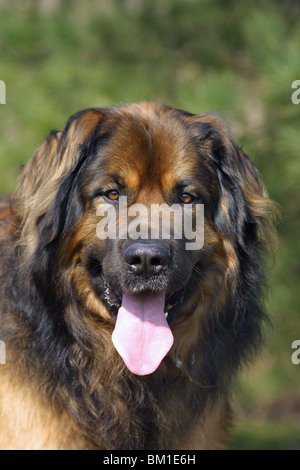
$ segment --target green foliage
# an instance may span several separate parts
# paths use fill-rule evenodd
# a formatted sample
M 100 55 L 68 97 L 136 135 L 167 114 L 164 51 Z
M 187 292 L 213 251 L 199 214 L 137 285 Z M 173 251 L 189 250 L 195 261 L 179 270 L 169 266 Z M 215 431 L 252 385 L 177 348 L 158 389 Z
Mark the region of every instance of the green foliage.
M 231 446 L 233 449 L 246 450 L 288 450 L 295 449 L 299 450 L 299 428 L 298 426 L 287 421 L 282 421 L 276 424 L 268 422 L 264 423 L 255 421 L 244 421 L 242 425 L 238 427 L 238 431 L 232 441 Z
M 300 300 L 300 154 L 300 107 L 291 103 L 292 82 L 300 79 L 300 4 L 291 0 L 273 0 L 240 2 L 233 0 L 103 0 L 75 1 L 0 0 L 0 79 L 6 82 L 6 105 L 0 105 L 0 194 L 14 190 L 18 166 L 26 162 L 51 129 L 60 129 L 72 113 L 89 106 L 103 106 L 143 100 L 153 100 L 198 113 L 210 109 L 221 113 L 231 124 L 238 141 L 255 162 L 262 174 L 271 197 L 282 205 L 283 219 L 279 227 L 279 253 L 277 263 L 269 268 L 271 295 L 266 302 L 274 324 L 265 357 L 243 378 L 241 388 L 237 393 L 242 406 L 255 408 L 262 399 L 267 406 L 280 395 L 300 393 L 300 366 L 291 364 L 291 342 L 300 338 L 299 310 Z M 231 446 L 254 448 L 294 448 L 300 445 L 300 428 L 289 428 L 287 419 L 274 430 L 270 421 L 263 427 L 246 419 Z

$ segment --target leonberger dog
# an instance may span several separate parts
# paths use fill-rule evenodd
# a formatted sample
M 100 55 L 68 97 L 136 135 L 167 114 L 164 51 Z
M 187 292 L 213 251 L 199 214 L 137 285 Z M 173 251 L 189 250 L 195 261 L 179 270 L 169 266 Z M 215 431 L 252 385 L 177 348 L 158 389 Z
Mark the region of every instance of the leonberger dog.
M 237 145 L 227 124 L 219 115 L 209 112 L 197 115 L 157 104 L 142 103 L 115 107 L 85 109 L 73 115 L 68 121 L 63 131 L 52 131 L 30 161 L 21 170 L 16 193 L 1 200 L 0 339 L 5 348 L 5 364 L 0 365 L 0 448 L 5 449 L 127 450 L 138 449 L 223 449 L 229 439 L 232 419 L 231 395 L 233 382 L 241 365 L 249 361 L 262 343 L 267 317 L 263 309 L 264 253 L 271 247 L 273 205 L 253 163 Z M 108 236 L 99 237 L 97 228 L 106 216 L 98 209 L 112 207 L 118 216 L 121 197 L 126 198 L 128 212 L 135 203 L 147 208 L 154 204 L 189 208 L 194 228 L 197 206 L 203 205 L 203 245 L 195 249 L 187 249 L 185 236 L 175 238 L 173 229 L 170 237 L 148 237 L 140 219 L 136 226 L 140 237 Z

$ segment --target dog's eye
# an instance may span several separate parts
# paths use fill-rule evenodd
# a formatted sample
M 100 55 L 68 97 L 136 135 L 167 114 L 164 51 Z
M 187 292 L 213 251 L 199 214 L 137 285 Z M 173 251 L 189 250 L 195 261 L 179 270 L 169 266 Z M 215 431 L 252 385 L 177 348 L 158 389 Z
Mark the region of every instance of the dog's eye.
M 181 194 L 179 198 L 180 198 L 181 202 L 183 202 L 185 204 L 191 203 L 193 200 L 194 199 L 192 195 L 187 193 L 182 193 L 184 194 Z
M 105 195 L 106 195 L 106 197 L 113 201 L 118 200 L 119 198 L 119 192 L 116 190 L 111 190 L 107 191 Z

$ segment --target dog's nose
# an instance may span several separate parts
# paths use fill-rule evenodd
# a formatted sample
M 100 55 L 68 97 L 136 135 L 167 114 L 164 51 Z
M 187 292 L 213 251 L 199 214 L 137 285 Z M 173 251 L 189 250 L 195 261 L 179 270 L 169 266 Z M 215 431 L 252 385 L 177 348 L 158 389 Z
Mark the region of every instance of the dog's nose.
M 131 271 L 138 275 L 142 275 L 147 278 L 160 273 L 164 267 L 168 264 L 170 257 L 169 249 L 163 244 L 159 242 L 153 243 L 140 242 L 134 242 L 127 246 L 124 252 L 124 258 Z

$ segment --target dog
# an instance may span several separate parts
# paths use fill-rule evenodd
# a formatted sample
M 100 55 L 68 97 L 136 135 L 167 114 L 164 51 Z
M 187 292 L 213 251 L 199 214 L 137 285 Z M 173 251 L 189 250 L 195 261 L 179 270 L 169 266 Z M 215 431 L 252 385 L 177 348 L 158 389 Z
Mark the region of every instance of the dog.
M 222 449 L 227 445 L 232 424 L 231 389 L 240 367 L 252 358 L 262 344 L 267 317 L 263 305 L 265 252 L 273 251 L 273 204 L 252 161 L 236 143 L 229 127 L 223 118 L 211 111 L 197 115 L 165 106 L 145 102 L 123 106 L 86 109 L 74 114 L 68 121 L 63 131 L 52 131 L 33 157 L 21 170 L 16 193 L 3 199 L 0 206 L 0 299 L 0 339 L 5 345 L 7 363 L 0 366 L 0 412 L 1 416 L 0 449 L 52 450 Z M 148 237 L 153 220 L 149 210 L 153 205 L 167 207 L 175 206 L 189 212 L 193 229 L 197 228 L 196 207 L 203 207 L 202 242 L 195 245 L 184 235 L 176 238 L 172 229 L 169 237 Z M 105 220 L 111 227 L 123 230 L 114 237 L 100 230 Z M 135 218 L 129 210 L 134 206 L 148 210 L 145 216 Z M 132 238 L 128 236 L 130 222 L 135 227 Z M 127 204 L 120 219 L 120 204 Z

